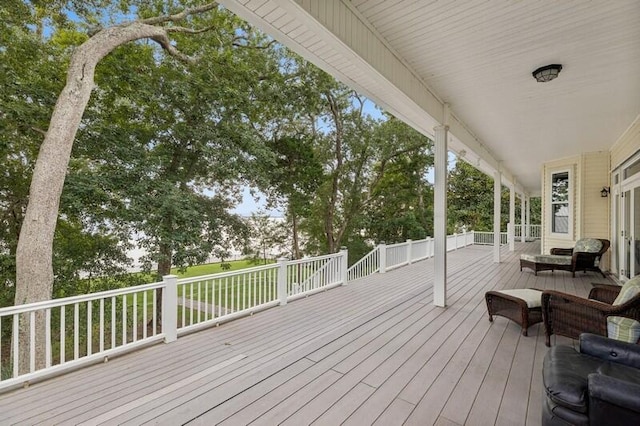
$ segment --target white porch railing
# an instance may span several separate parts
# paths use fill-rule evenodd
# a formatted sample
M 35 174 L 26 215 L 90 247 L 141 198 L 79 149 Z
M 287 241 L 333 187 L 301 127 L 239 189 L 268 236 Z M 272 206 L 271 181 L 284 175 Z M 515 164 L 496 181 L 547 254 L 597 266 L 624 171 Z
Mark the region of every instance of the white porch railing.
M 339 285 L 346 284 L 347 279 L 347 253 L 345 248 L 339 253 L 317 257 L 307 260 L 298 260 L 287 262 L 286 284 L 287 296 L 287 302 L 316 293 Z
M 177 334 L 180 335 L 268 308 L 279 304 L 279 297 L 277 289 L 280 264 L 271 264 L 243 270 L 177 280 Z
M 429 237 L 425 239 L 416 241 L 408 240 L 406 242 L 387 245 L 383 242 L 377 246 L 370 252 L 348 269 L 348 281 L 365 277 L 374 273 L 380 272 L 381 273 L 407 265 L 417 261 L 433 257 L 434 253 L 434 239 Z M 452 251 L 474 244 L 474 231 L 468 233 L 456 234 L 447 236 L 447 251 Z
M 380 256 L 379 254 L 380 246 L 376 246 L 374 249 L 351 266 L 348 270 L 348 281 L 354 280 L 379 272 L 380 268 Z
M 0 340 L 0 390 L 19 386 L 32 380 L 61 373 L 80 366 L 105 360 L 110 356 L 161 341 L 170 342 L 184 334 L 266 309 L 376 273 L 381 273 L 434 256 L 434 239 L 427 239 L 388 245 L 382 243 L 348 269 L 346 248 L 335 254 L 293 261 L 281 260 L 277 263 L 238 271 L 178 280 L 176 276 L 165 276 L 162 282 L 0 309 L 0 330 L 11 336 L 10 342 Z M 447 236 L 447 252 L 475 244 L 493 244 L 493 233 L 472 232 Z M 20 345 L 28 347 L 27 359 L 21 360 Z M 162 306 L 162 322 L 156 317 L 158 304 Z M 506 233 L 501 233 L 501 244 L 506 244 Z
M 157 328 L 156 306 L 158 291 L 167 287 L 165 281 L 144 285 L 5 308 L 0 309 L 0 327 L 11 330 L 11 345 L 0 346 L 0 363 L 1 367 L 0 389 L 21 384 L 33 379 L 59 373 L 83 365 L 105 359 L 114 354 L 135 349 L 139 347 L 165 338 L 165 329 L 159 332 Z M 29 346 L 29 355 L 20 372 L 19 348 L 21 344 Z M 44 348 L 44 353 L 36 354 L 36 346 Z M 161 302 L 166 309 L 166 300 L 163 296 Z M 22 337 L 19 331 L 21 325 L 24 331 Z
M 474 231 L 474 244 L 481 245 L 494 245 L 494 232 L 484 232 Z M 508 232 L 500 232 L 500 245 L 506 245 L 508 242 Z
M 0 309 L 0 330 L 11 331 L 11 343 L 3 345 L 0 338 L 0 390 L 19 386 L 32 380 L 61 373 L 80 366 L 105 360 L 110 356 L 163 340 L 169 343 L 185 333 L 208 327 L 278 305 L 282 305 L 291 300 L 347 283 L 347 251 L 335 254 L 293 261 L 283 260 L 275 264 L 236 271 L 179 280 L 174 276 L 166 276 L 162 282 Z M 20 345 L 28 345 L 27 364 L 20 365 Z M 156 316 L 157 302 L 162 304 L 162 326 Z M 19 328 L 26 325 L 27 332 L 21 335 Z M 44 354 L 37 354 L 37 346 L 44 349 Z
M 541 225 L 525 225 L 524 227 L 521 224 L 516 224 L 514 227 L 515 238 L 522 238 L 522 233 L 523 227 L 525 232 L 525 237 L 530 238 L 537 239 L 541 239 L 542 233 Z

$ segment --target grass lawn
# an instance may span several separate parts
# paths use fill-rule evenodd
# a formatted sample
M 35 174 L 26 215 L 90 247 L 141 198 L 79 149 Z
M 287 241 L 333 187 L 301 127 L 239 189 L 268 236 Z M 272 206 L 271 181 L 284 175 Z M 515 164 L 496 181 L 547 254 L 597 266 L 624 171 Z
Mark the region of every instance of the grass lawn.
M 189 267 L 184 272 L 180 272 L 177 268 L 172 268 L 171 273 L 176 275 L 180 278 L 187 278 L 218 273 L 232 271 L 254 267 L 262 265 L 264 263 L 257 264 L 247 260 L 240 260 L 227 262 L 231 267 L 227 270 L 222 269 L 221 263 L 215 263 L 200 265 Z M 273 263 L 272 261 L 268 261 L 269 263 Z

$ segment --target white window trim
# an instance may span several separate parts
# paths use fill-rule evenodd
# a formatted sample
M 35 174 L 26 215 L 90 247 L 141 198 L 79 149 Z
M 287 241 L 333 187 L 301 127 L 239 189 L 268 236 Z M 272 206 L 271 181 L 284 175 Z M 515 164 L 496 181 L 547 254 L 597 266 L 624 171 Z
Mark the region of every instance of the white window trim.
M 573 169 L 572 167 L 566 168 L 567 167 L 558 169 L 548 170 L 547 198 L 549 207 L 547 210 L 547 221 L 549 228 L 549 236 L 553 238 L 570 240 L 574 240 L 574 215 L 575 203 L 574 205 L 575 183 Z M 568 175 L 569 186 L 568 201 L 568 233 L 557 233 L 553 232 L 553 219 L 552 215 L 553 211 L 553 205 L 551 197 L 552 195 L 552 179 L 554 174 L 567 173 Z

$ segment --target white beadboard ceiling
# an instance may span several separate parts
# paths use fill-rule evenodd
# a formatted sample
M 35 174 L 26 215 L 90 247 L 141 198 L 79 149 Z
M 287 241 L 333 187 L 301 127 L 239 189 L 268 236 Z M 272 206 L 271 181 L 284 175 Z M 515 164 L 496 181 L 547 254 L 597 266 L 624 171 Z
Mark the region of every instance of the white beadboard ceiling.
M 487 172 L 500 168 L 512 183 L 530 194 L 540 193 L 540 172 L 543 162 L 587 152 L 608 150 L 640 113 L 640 0 L 470 0 L 227 0 L 222 3 L 315 63 L 357 89 L 428 135 L 433 125 L 444 120 L 433 102 L 446 103 L 459 126 L 452 126 L 454 151 L 467 151 L 467 159 Z M 388 62 L 397 61 L 411 77 L 416 92 L 425 91 L 424 100 L 417 94 L 398 85 L 402 78 L 397 65 L 387 67 L 374 65 L 377 48 Z M 535 68 L 552 63 L 563 64 L 559 78 L 548 83 L 537 83 L 530 74 Z

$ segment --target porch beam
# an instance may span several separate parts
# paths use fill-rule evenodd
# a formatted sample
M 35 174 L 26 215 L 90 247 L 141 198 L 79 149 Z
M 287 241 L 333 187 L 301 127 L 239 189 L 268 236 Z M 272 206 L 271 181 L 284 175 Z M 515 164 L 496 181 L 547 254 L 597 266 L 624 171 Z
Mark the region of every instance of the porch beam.
M 494 174 L 494 248 L 493 252 L 494 256 L 494 263 L 500 263 L 500 250 L 501 228 L 500 230 L 501 222 L 501 180 L 502 176 L 500 171 L 496 171 Z
M 447 285 L 446 278 L 447 253 L 446 249 L 447 237 L 446 227 L 447 217 L 447 163 L 448 151 L 447 146 L 448 126 L 444 125 L 434 127 L 435 140 L 434 165 L 434 239 L 434 284 L 433 289 L 434 301 L 434 305 L 441 307 L 446 307 L 446 289 Z

